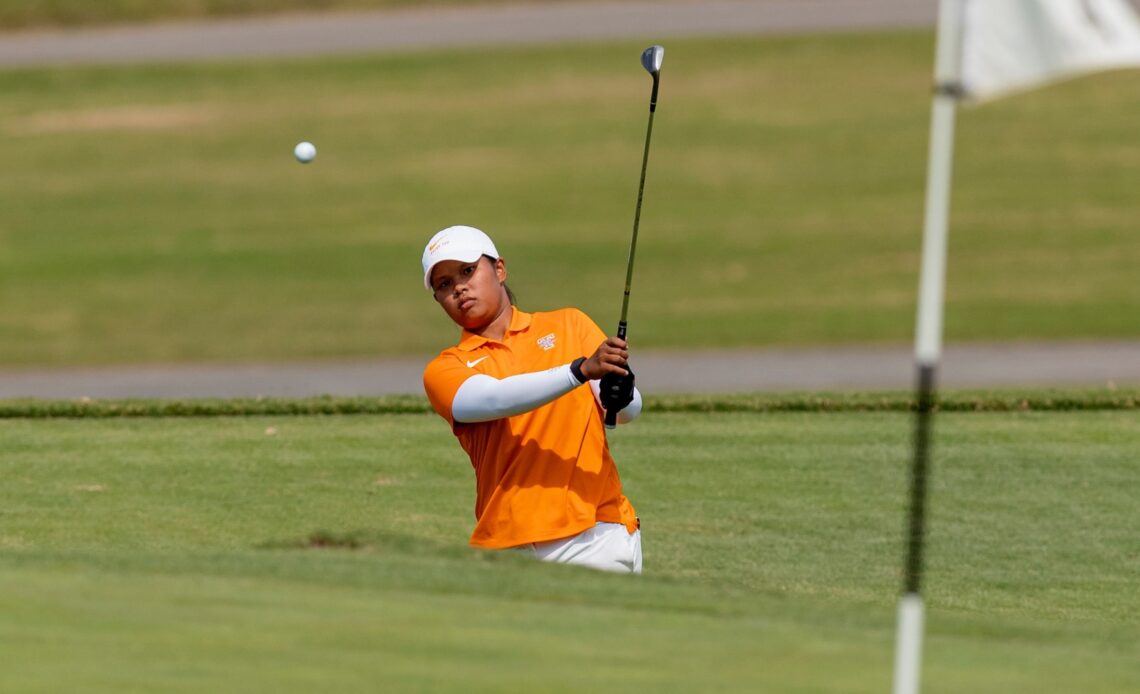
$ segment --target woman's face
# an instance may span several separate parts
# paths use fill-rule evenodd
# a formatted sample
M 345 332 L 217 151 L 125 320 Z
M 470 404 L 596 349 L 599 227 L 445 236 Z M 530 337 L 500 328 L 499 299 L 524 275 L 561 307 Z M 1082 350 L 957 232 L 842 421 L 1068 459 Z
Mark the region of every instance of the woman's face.
M 498 317 L 508 300 L 503 284 L 508 276 L 502 259 L 494 260 L 485 256 L 471 263 L 453 260 L 441 261 L 432 268 L 431 281 L 435 299 L 455 323 L 468 330 L 475 330 L 488 325 Z

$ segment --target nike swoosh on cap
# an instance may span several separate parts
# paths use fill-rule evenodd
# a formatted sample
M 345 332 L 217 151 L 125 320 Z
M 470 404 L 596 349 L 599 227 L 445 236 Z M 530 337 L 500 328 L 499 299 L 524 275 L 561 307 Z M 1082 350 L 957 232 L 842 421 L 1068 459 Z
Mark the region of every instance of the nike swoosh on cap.
M 478 364 L 489 357 L 485 356 L 480 358 L 473 361 L 467 361 L 466 364 L 469 368 L 472 368 Z

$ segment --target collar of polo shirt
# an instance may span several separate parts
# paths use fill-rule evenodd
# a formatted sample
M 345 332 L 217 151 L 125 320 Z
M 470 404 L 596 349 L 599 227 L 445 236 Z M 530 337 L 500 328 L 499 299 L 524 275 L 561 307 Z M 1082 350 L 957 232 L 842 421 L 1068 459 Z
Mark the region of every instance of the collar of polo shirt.
M 507 330 L 507 334 L 520 332 L 530 327 L 532 319 L 531 314 L 523 312 L 516 307 L 512 306 L 511 308 L 513 312 L 511 320 Z M 457 347 L 464 351 L 471 351 L 489 342 L 494 342 L 494 340 L 463 330 L 460 342 Z

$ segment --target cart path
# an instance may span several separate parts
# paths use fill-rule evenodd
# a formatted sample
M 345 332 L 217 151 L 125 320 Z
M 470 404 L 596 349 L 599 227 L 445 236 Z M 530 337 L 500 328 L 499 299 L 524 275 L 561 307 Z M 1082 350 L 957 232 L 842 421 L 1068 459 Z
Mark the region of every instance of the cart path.
M 0 67 L 187 61 L 392 52 L 459 47 L 564 43 L 631 38 L 660 41 L 671 37 L 749 35 L 822 31 L 845 31 L 934 26 L 937 0 L 726 0 L 641 2 L 529 4 L 492 7 L 440 8 L 306 14 L 63 30 L 40 30 L 0 34 Z
M 49 370 L 0 370 L 0 398 L 28 397 L 46 399 L 195 398 L 341 396 L 369 396 L 422 393 L 421 373 L 428 356 L 420 358 L 273 364 L 138 366 Z M 718 393 L 776 391 L 895 390 L 912 388 L 914 369 L 911 349 L 901 347 L 829 347 L 634 353 L 633 363 L 641 390 L 648 395 L 674 393 Z M 940 388 L 968 388 L 1031 386 L 1071 386 L 1140 385 L 1140 341 L 1094 342 L 969 344 L 947 346 L 940 370 Z

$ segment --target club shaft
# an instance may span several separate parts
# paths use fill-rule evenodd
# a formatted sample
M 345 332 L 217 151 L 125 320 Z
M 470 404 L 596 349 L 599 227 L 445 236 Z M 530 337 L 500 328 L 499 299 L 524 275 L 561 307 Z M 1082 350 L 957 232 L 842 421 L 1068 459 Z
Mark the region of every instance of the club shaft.
M 621 312 L 619 324 L 619 337 L 625 338 L 628 310 L 638 235 L 641 210 L 643 198 L 648 159 L 656 102 L 658 81 L 654 79 L 654 87 L 651 99 L 648 123 L 643 154 L 633 228 L 627 266 L 627 271 Z

